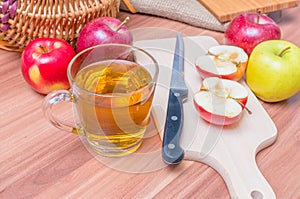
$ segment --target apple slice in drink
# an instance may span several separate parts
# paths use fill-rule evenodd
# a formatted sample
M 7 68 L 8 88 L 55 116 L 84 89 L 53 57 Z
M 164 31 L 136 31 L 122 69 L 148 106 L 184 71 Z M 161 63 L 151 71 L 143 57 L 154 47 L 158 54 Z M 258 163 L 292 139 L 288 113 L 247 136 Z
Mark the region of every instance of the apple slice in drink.
M 248 55 L 242 48 L 234 46 L 226 45 L 221 45 L 215 46 L 209 48 L 207 55 L 203 55 L 198 57 L 195 64 L 197 70 L 200 74 L 202 78 L 213 77 L 219 77 L 225 79 L 233 80 L 237 81 L 241 79 L 244 75 L 248 59 Z
M 248 93 L 245 87 L 236 81 L 223 79 L 216 77 L 210 77 L 203 80 L 200 90 L 194 96 L 194 104 L 201 117 L 208 122 L 213 124 L 220 125 L 229 125 L 235 123 L 240 120 L 243 111 L 246 106 L 248 99 Z

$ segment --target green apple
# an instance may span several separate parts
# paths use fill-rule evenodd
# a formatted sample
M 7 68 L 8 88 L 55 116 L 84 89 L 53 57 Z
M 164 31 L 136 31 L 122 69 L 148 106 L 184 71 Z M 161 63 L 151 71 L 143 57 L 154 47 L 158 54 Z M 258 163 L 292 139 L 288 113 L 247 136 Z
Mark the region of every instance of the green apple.
M 287 41 L 281 40 L 269 40 L 261 43 L 256 46 L 250 55 L 246 71 L 246 81 L 249 87 L 254 93 L 257 97 L 264 101 L 269 102 L 276 102 L 284 100 L 289 98 L 297 93 L 300 89 L 300 48 L 297 46 Z

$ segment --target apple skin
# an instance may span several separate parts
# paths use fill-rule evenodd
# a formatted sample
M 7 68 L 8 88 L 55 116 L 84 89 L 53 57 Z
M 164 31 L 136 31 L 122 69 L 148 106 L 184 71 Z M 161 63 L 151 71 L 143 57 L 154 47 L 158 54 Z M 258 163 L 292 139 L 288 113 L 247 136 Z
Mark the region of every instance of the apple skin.
M 201 118 L 205 120 L 206 122 L 211 123 L 217 125 L 223 125 L 225 126 L 233 124 L 239 121 L 242 116 L 242 112 L 236 116 L 234 117 L 228 117 L 215 114 L 213 114 L 207 111 L 202 107 L 198 105 L 196 101 L 194 99 L 194 105 L 196 108 L 196 109 L 200 114 Z
M 300 51 L 299 47 L 287 41 L 281 40 L 272 40 L 268 41 L 265 41 L 261 43 L 255 48 L 250 56 L 246 72 L 246 81 L 249 87 L 254 93 L 257 97 L 266 102 L 276 102 L 284 100 L 289 98 L 297 93 L 300 89 Z M 284 49 L 286 49 L 282 54 L 282 56 L 279 56 Z M 290 47 L 290 49 L 286 48 Z
M 75 52 L 72 46 L 67 42 L 63 40 L 55 38 L 40 38 L 33 40 L 27 45 L 22 53 L 21 58 L 21 64 L 22 74 L 26 82 L 37 92 L 43 94 L 47 94 L 54 90 L 62 89 L 66 89 L 70 88 L 70 84 L 68 80 L 67 73 L 67 68 L 70 61 L 75 55 Z
M 226 30 L 224 34 L 225 38 L 225 44 L 238 46 L 244 49 L 248 55 L 250 55 L 255 46 L 263 41 L 270 40 L 279 40 L 281 37 L 281 31 L 279 27 L 272 19 L 265 15 L 260 15 L 256 13 L 245 13 L 239 15 L 232 20 Z M 259 24 L 257 22 L 259 16 Z
M 80 32 L 77 41 L 76 48 L 76 52 L 80 52 L 85 49 L 95 45 L 109 43 L 115 43 L 126 44 L 131 45 L 133 40 L 131 32 L 129 31 L 125 25 L 123 25 L 117 32 L 116 30 L 121 23 L 122 23 L 119 19 L 112 17 L 100 17 L 91 21 L 84 26 Z

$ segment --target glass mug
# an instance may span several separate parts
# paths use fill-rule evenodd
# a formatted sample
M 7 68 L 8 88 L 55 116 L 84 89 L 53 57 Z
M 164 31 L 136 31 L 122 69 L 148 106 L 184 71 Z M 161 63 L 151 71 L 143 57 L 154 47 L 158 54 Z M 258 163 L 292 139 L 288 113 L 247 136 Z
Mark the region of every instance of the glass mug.
M 71 86 L 70 90 L 59 90 L 53 91 L 46 96 L 44 102 L 43 107 L 46 118 L 55 126 L 58 128 L 82 135 L 91 149 L 98 154 L 111 157 L 123 156 L 131 153 L 137 150 L 142 143 L 142 139 L 149 121 L 152 103 L 159 71 L 158 63 L 151 55 L 142 49 L 130 45 L 114 44 L 102 44 L 87 49 L 77 54 L 70 62 L 67 71 L 68 78 Z M 53 108 L 56 104 L 65 101 L 73 102 L 73 115 L 75 119 L 75 124 L 64 120 L 60 118 L 54 113 Z

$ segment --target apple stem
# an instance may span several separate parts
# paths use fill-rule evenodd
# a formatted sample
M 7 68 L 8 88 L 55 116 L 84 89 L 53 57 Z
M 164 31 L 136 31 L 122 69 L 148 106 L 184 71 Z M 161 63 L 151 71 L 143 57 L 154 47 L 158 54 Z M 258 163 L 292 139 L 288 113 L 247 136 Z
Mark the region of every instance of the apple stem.
M 47 47 L 46 49 L 43 45 L 39 45 L 39 46 L 43 51 L 44 53 L 48 53 Z
M 130 18 L 127 16 L 123 21 L 115 30 L 115 32 L 118 32 L 122 27 L 122 26 L 128 22 Z
M 277 55 L 280 57 L 282 57 L 285 52 L 290 49 L 292 48 L 289 46 L 285 48 Z
M 250 116 L 252 113 L 252 112 L 249 108 L 248 109 L 245 105 L 244 108 L 247 112 Z
M 260 21 L 261 11 L 260 9 L 257 9 L 257 13 L 258 15 L 257 19 L 257 23 L 258 25 Z
M 247 112 L 250 116 L 252 113 L 252 111 L 239 101 L 237 100 L 236 100 Z

